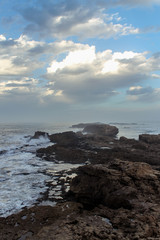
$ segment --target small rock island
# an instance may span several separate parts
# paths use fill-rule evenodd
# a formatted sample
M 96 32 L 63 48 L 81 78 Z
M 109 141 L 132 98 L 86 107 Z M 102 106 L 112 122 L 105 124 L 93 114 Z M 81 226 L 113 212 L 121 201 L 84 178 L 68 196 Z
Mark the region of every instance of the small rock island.
M 73 125 L 72 128 L 79 128 L 78 132 L 71 131 L 49 135 L 43 132 L 36 132 L 33 138 L 37 138 L 41 136 L 47 136 L 53 144 L 46 148 L 37 149 L 37 156 L 48 161 L 55 162 L 61 162 L 73 164 L 80 164 L 80 167 L 74 169 L 75 176 L 70 182 L 70 188 L 68 192 L 64 192 L 61 200 L 54 206 L 41 206 L 37 205 L 30 208 L 26 208 L 20 212 L 4 218 L 0 218 L 0 239 L 25 240 L 33 239 L 34 240 L 97 240 L 101 239 L 108 240 L 147 240 L 160 239 L 160 135 L 153 135 L 143 134 L 139 136 L 139 140 L 131 139 L 124 137 L 117 138 L 118 131 L 117 127 L 106 124 L 93 123 Z M 61 187 L 64 188 L 64 181 Z

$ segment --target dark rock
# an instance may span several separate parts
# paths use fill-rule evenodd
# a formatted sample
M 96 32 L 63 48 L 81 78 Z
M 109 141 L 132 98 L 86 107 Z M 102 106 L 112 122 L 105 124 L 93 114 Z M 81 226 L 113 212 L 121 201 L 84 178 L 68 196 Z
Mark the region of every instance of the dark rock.
M 41 157 L 44 156 L 46 160 L 51 161 L 55 160 L 55 159 L 59 161 L 63 161 L 63 162 L 75 164 L 84 163 L 88 160 L 87 155 L 83 150 L 74 148 L 67 148 L 62 145 L 56 144 L 57 145 L 50 146 L 46 148 L 42 148 L 38 150 L 37 151 L 37 156 Z M 54 153 L 55 155 L 54 160 L 53 157 Z
M 0 153 L 0 155 L 4 154 L 8 151 L 6 150 L 1 150 Z
M 60 133 L 49 135 L 49 138 L 51 142 L 58 143 L 59 145 L 66 146 L 76 146 L 78 143 L 79 139 L 77 135 L 77 134 L 72 131 L 70 131 L 66 132 Z
M 160 176 L 159 172 L 153 170 L 148 164 L 144 163 L 138 163 L 126 162 L 117 160 L 116 162 L 103 165 L 91 165 L 85 166 L 80 168 L 80 174 L 76 177 L 75 177 L 71 183 L 71 192 L 75 197 L 77 201 L 83 204 L 87 207 L 92 208 L 100 204 L 116 209 L 121 208 L 131 209 L 137 201 L 142 202 L 146 199 L 157 196 L 160 192 L 159 180 L 157 182 L 157 176 L 159 179 Z
M 95 125 L 101 124 L 102 126 L 102 123 L 97 123 L 99 122 L 95 123 L 81 123 L 73 125 L 72 126 L 71 128 L 85 128 L 87 126 L 93 125 L 97 124 Z
M 118 133 L 118 128 L 114 126 L 112 126 L 105 124 L 94 124 L 90 125 L 87 125 L 83 130 L 83 132 L 85 132 L 98 135 L 106 136 L 110 136 L 115 137 Z
M 38 138 L 42 137 L 48 138 L 49 137 L 48 133 L 39 131 L 36 131 L 33 137 L 30 138 L 33 139 L 40 139 Z
M 149 144 L 160 144 L 160 134 L 158 135 L 153 135 L 145 134 L 141 134 L 143 135 L 139 135 L 139 141 L 142 141 Z

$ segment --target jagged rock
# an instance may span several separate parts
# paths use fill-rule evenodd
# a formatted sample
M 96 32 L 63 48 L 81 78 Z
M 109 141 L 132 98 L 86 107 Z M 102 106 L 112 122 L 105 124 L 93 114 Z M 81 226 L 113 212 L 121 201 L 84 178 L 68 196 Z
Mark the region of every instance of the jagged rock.
M 83 150 L 74 148 L 67 148 L 62 145 L 56 144 L 57 145 L 50 146 L 46 148 L 42 148 L 38 150 L 37 151 L 37 156 L 40 157 L 45 156 L 45 159 L 49 161 L 51 161 L 55 160 L 55 159 L 59 161 L 63 161 L 67 163 L 77 164 L 81 163 L 85 163 L 88 160 L 87 155 Z M 53 155 L 55 155 L 54 158 L 53 160 Z
M 42 137 L 48 138 L 49 137 L 48 133 L 39 131 L 36 131 L 33 137 L 30 138 L 33 139 L 40 139 L 38 138 Z
M 90 124 L 92 125 L 87 125 L 83 130 L 83 132 L 91 133 L 92 134 L 109 136 L 115 137 L 118 133 L 118 128 L 114 126 L 111 126 L 107 124 Z
M 90 165 L 86 166 L 80 168 L 80 174 L 76 177 L 75 177 L 71 183 L 71 193 L 75 196 L 76 200 L 85 205 L 92 208 L 98 205 L 98 204 L 102 204 L 115 209 L 121 208 L 132 209 L 137 201 L 142 202 L 149 198 L 152 198 L 159 195 L 160 191 L 159 180 L 160 182 L 160 174 L 158 171 L 154 171 L 148 164 L 144 163 L 121 161 L 117 160 L 116 162 L 107 164 Z
M 160 134 L 158 135 L 143 134 L 141 135 L 139 135 L 139 141 L 143 141 L 143 142 L 151 144 L 160 144 Z
M 77 135 L 77 134 L 72 131 L 68 131 L 68 132 L 59 133 L 50 135 L 49 138 L 51 142 L 58 143 L 59 145 L 66 146 L 76 146 L 78 143 L 79 139 Z

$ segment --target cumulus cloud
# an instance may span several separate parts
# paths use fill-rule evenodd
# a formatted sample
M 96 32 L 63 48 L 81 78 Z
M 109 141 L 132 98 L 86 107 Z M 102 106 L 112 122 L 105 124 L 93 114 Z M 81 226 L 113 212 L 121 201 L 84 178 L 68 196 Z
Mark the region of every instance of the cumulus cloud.
M 11 100 L 15 102 L 19 101 L 22 102 L 26 101 L 27 102 L 31 100 L 30 97 L 33 99 L 34 96 L 35 100 L 37 97 L 37 100 L 40 99 L 40 93 L 37 83 L 38 85 L 38 80 L 33 78 L 23 77 L 25 78 L 23 78 L 19 80 L 11 80 L 1 81 L 0 84 L 0 97 L 1 101 L 9 101 Z
M 124 35 L 135 34 L 139 33 L 139 29 L 129 24 L 125 23 L 121 23 L 121 17 L 117 16 L 117 14 L 108 14 L 104 12 L 104 8 L 101 7 L 97 4 L 91 3 L 84 3 L 77 1 L 60 1 L 57 3 L 40 1 L 36 7 L 33 6 L 19 10 L 20 13 L 27 22 L 28 23 L 25 29 L 26 34 L 33 33 L 37 33 L 41 36 L 46 37 L 50 36 L 61 39 L 66 38 L 70 36 L 76 36 L 81 39 L 98 37 L 101 38 L 110 38 L 119 36 Z
M 109 49 L 98 53 L 95 46 L 90 46 L 87 44 L 74 43 L 73 41 L 60 41 L 47 43 L 40 41 L 34 41 L 28 38 L 24 35 L 16 39 L 7 39 L 1 34 L 0 49 L 0 97 L 4 100 L 15 98 L 16 100 L 20 96 L 27 101 L 27 98 L 39 101 L 39 104 L 64 103 L 64 104 L 77 103 L 101 103 L 119 94 L 121 87 L 139 86 L 140 83 L 150 78 L 159 78 L 159 75 L 153 72 L 160 70 L 160 54 L 157 53 L 152 56 L 148 57 L 147 52 L 140 53 L 131 51 L 117 52 L 113 52 Z M 130 98 L 136 98 L 138 94 L 134 93 L 142 92 L 142 88 L 131 88 L 127 93 Z M 41 69 L 41 76 L 34 77 L 34 71 Z M 36 80 L 40 78 L 42 80 Z
M 49 57 L 52 56 L 56 56 L 62 53 L 68 52 L 69 50 L 82 49 L 86 48 L 87 44 L 86 46 L 82 44 L 71 42 L 73 41 L 64 41 L 47 43 L 40 41 L 35 41 L 28 38 L 27 36 L 23 35 L 16 39 L 6 39 L 4 35 L 0 35 L 0 76 L 15 76 L 24 76 L 32 74 L 34 70 L 41 69 L 46 64 L 45 61 L 47 62 Z M 43 61 L 42 59 L 43 56 Z
M 0 49 L 0 76 L 14 76 L 30 74 L 34 70 L 41 67 L 41 65 L 39 61 L 34 57 L 30 58 L 30 56 L 29 51 L 36 46 L 40 45 L 40 42 L 32 41 L 26 38 L 28 37 L 21 35 L 18 39 L 12 40 L 14 39 L 8 39 L 8 40 L 3 36 L 1 34 Z
M 130 51 L 120 52 L 113 52 L 110 50 L 105 51 L 96 53 L 96 50 L 94 46 L 87 46 L 87 49 L 83 50 L 77 50 L 71 51 L 60 61 L 53 60 L 47 70 L 46 78 L 49 79 L 48 88 L 55 91 L 61 91 L 61 96 L 59 96 L 59 99 L 63 98 L 69 102 L 89 101 L 90 102 L 103 101 L 116 94 L 118 94 L 118 89 L 129 86 L 132 84 L 140 83 L 142 80 L 146 80 L 152 76 L 152 71 L 159 69 L 160 65 L 160 59 L 158 55 L 155 55 L 149 58 L 147 56 L 147 52 L 141 53 L 134 52 Z M 130 94 L 140 90 L 135 88 L 134 91 L 130 88 Z

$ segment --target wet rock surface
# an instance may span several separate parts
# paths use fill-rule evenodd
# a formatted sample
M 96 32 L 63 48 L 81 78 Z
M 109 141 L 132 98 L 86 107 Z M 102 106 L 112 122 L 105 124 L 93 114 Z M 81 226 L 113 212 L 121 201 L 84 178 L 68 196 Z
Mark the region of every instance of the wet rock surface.
M 141 135 L 138 140 L 122 137 L 118 139 L 114 136 L 109 136 L 105 134 L 100 134 L 96 132 L 89 134 L 67 132 L 60 134 L 55 134 L 48 136 L 54 145 L 47 148 L 42 148 L 37 151 L 37 156 L 57 164 L 63 161 L 65 164 L 81 164 L 81 167 L 74 169 L 69 173 L 76 177 L 68 179 L 64 175 L 63 171 L 60 173 L 61 185 L 62 190 L 66 182 L 71 185 L 68 192 L 64 191 L 60 200 L 55 207 L 47 206 L 35 206 L 24 210 L 17 214 L 12 215 L 6 218 L 0 218 L 0 239 L 16 239 L 20 240 L 27 239 L 39 240 L 37 239 L 74 240 L 122 239 L 127 240 L 150 239 L 160 239 L 160 150 L 159 135 Z M 46 201 L 48 197 L 47 193 L 44 197 Z
M 114 126 L 112 126 L 105 124 L 92 124 L 94 125 L 90 124 L 92 125 L 86 125 L 83 130 L 83 132 L 94 134 L 98 135 L 102 135 L 114 137 L 118 134 L 118 128 Z
M 31 137 L 31 139 L 39 139 L 40 137 L 44 137 L 48 138 L 49 136 L 49 134 L 45 132 L 40 131 L 36 131 L 34 135 L 34 136 Z

